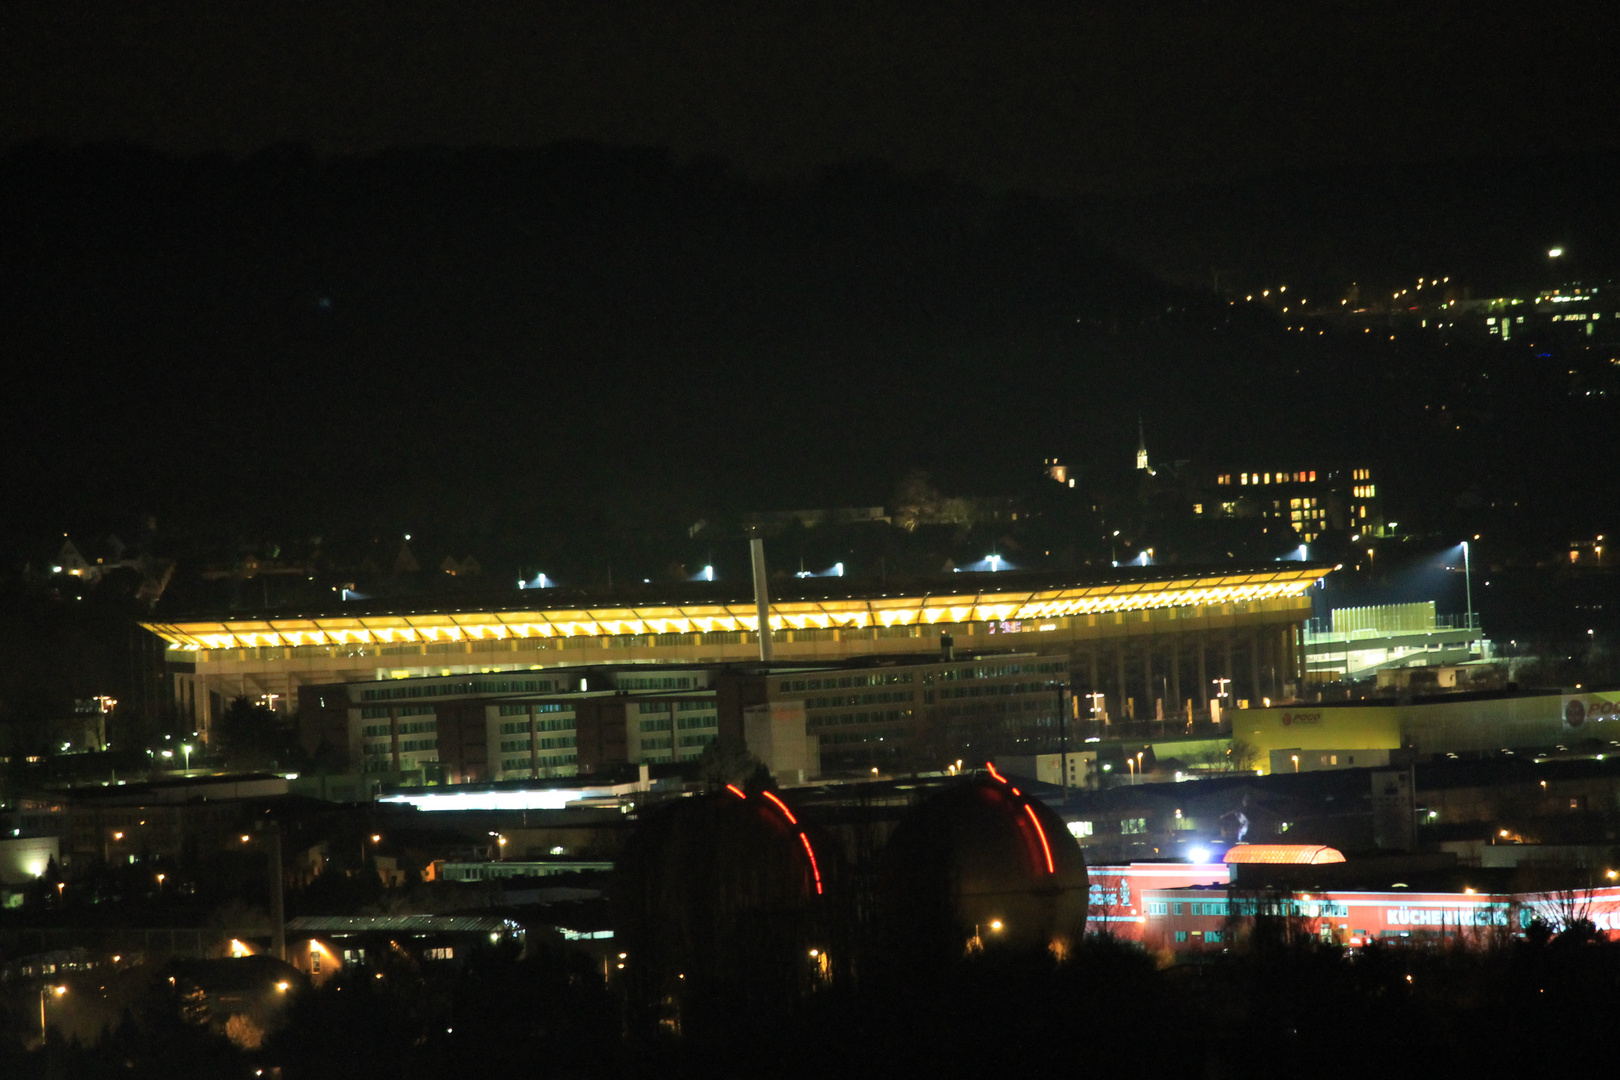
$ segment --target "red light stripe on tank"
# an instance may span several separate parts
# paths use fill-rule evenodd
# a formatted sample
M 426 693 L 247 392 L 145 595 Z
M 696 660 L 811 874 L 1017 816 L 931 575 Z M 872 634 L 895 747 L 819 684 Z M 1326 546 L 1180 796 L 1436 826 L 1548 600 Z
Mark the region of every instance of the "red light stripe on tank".
M 991 762 L 986 762 L 986 768 L 996 780 L 1004 784 L 1009 782 L 1002 776 Z
M 796 818 L 784 802 L 776 795 L 769 791 L 763 791 L 762 795 L 779 807 L 790 823 L 797 825 L 798 823 Z
M 746 794 L 741 789 L 734 785 L 728 783 L 726 786 L 727 789 L 741 799 L 746 799 Z
M 1043 849 L 1047 871 L 1051 874 L 1055 874 L 1055 868 L 1052 853 L 1044 830 L 1032 806 L 1026 803 L 1024 809 L 1035 828 Z
M 823 887 L 818 864 L 809 840 L 806 834 L 801 830 L 799 836 L 809 858 L 814 878 L 817 895 L 823 894 Z

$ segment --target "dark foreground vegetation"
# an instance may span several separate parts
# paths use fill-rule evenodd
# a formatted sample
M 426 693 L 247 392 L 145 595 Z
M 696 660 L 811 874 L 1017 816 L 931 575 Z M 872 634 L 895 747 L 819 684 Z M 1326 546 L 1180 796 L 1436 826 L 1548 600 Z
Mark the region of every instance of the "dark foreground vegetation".
M 1534 926 L 1526 938 L 1437 947 L 1373 946 L 1355 954 L 1278 934 L 1254 934 L 1241 950 L 1172 965 L 1131 945 L 1095 938 L 1060 962 L 1045 954 L 981 953 L 945 973 L 910 982 L 899 976 L 857 988 L 830 987 L 809 995 L 794 1015 L 755 1015 L 742 1003 L 733 1022 L 704 1035 L 676 1034 L 676 1014 L 647 1031 L 628 1030 L 615 988 L 600 979 L 600 962 L 549 950 L 522 962 L 497 958 L 438 973 L 390 960 L 296 992 L 278 1027 L 246 1050 L 211 1023 L 206 1006 L 153 971 L 147 993 L 93 1044 L 56 1032 L 48 1048 L 29 1048 L 36 1016 L 20 995 L 6 1019 L 0 1073 L 8 1077 L 220 1077 L 265 1075 L 304 1078 L 507 1076 L 814 1077 L 1087 1073 L 1201 1077 L 1554 1076 L 1601 1059 L 1611 1050 L 1608 1019 L 1620 1003 L 1620 948 L 1584 923 L 1559 934 Z

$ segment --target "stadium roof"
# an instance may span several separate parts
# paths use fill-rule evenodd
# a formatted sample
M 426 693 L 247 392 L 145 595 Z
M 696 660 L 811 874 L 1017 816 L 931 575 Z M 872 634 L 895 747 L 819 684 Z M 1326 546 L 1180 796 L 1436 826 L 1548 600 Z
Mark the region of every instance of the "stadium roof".
M 512 602 L 473 608 L 411 610 L 367 608 L 281 618 L 190 620 L 142 625 L 179 650 L 208 650 L 246 647 L 425 642 L 758 630 L 758 622 L 752 597 L 708 591 L 680 596 L 596 596 L 529 589 L 511 596 Z M 1288 562 L 1168 573 L 1159 569 L 1139 574 L 1116 571 L 1088 582 L 1054 583 L 1050 577 L 978 574 L 941 580 L 936 588 L 862 594 L 778 597 L 770 603 L 771 630 L 879 627 L 1052 618 L 1096 613 L 1221 604 L 1300 595 L 1333 568 L 1322 564 Z

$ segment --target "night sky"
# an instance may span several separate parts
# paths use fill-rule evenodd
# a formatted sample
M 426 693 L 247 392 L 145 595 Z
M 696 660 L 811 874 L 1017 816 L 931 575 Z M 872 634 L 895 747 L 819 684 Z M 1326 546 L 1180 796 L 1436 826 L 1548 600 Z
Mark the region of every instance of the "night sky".
M 92 1 L 75 5 L 10 5 L 0 19 L 0 145 L 45 137 L 75 142 L 124 141 L 182 154 L 220 150 L 239 155 L 284 142 L 347 155 L 403 146 L 529 146 L 581 138 L 722 157 L 751 172 L 800 171 L 843 159 L 877 159 L 907 171 L 939 170 L 970 182 L 1058 196 L 1184 186 L 1302 168 L 1617 148 L 1616 5 L 1601 2 L 1485 5 L 1462 3 L 755 3 L 655 4 L 613 0 L 525 5 L 402 3 L 222 5 L 201 0 L 144 5 Z
M 1528 282 L 1548 241 L 1598 269 L 1620 235 L 1611 181 L 1620 153 L 1615 5 L 1319 4 L 642 4 L 462 5 L 358 3 L 264 5 L 245 15 L 208 3 L 7 6 L 0 20 L 0 344 L 12 373 L 1 409 L 7 551 L 33 550 L 56 531 L 129 531 L 135 514 L 245 538 L 441 526 L 517 551 L 539 529 L 589 538 L 611 522 L 678 521 L 740 509 L 884 503 L 907 470 L 927 468 L 949 492 L 1003 491 L 1052 453 L 1097 472 L 1131 462 L 1140 415 L 1158 460 L 1222 461 L 1237 453 L 1377 454 L 1456 487 L 1450 469 L 1521 461 L 1515 441 L 1545 425 L 1532 413 L 1478 445 L 1436 447 L 1391 438 L 1389 425 L 1447 389 L 1439 367 L 1331 346 L 1307 354 L 1256 327 L 1223 327 L 1209 287 L 1216 276 L 1340 289 L 1346 280 L 1454 273 L 1499 287 Z

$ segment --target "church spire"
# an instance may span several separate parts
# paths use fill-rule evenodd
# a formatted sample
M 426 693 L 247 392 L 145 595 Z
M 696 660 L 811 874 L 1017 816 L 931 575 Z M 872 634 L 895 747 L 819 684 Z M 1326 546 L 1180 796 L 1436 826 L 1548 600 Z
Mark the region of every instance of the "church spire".
M 1139 442 L 1136 460 L 1136 469 L 1144 470 L 1151 476 L 1155 474 L 1155 470 L 1150 466 L 1148 452 L 1145 445 L 1145 436 L 1142 419 L 1139 414 L 1138 424 L 1139 432 Z

